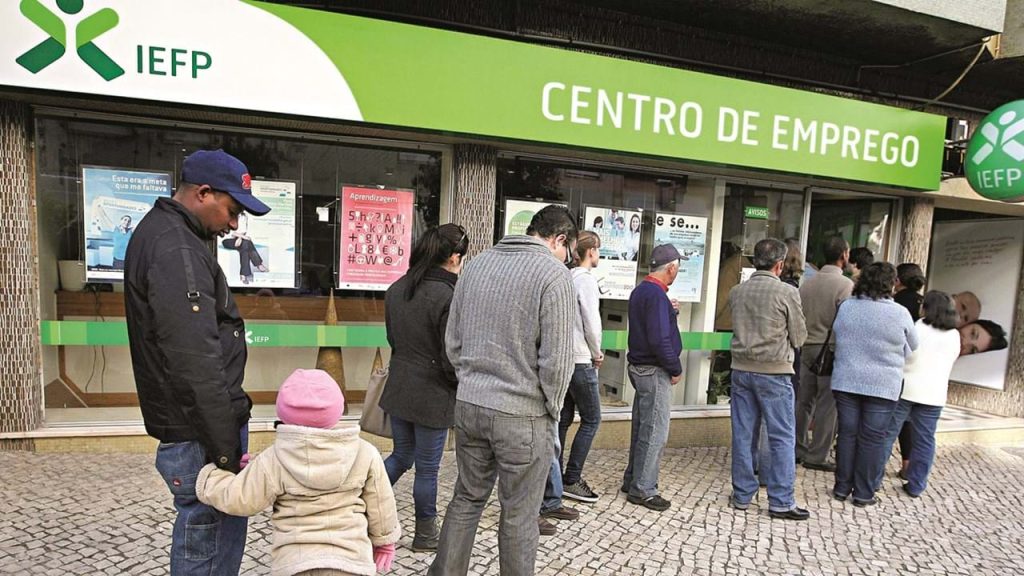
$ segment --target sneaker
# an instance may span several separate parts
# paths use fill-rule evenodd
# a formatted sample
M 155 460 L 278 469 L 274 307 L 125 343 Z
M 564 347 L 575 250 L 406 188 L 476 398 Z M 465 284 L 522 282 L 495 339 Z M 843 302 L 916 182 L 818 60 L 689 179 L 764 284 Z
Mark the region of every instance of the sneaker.
M 629 495 L 627 497 L 627 501 L 633 504 L 639 505 L 655 511 L 661 512 L 669 509 L 671 503 L 658 495 L 650 496 L 645 498 Z
M 581 479 L 573 484 L 568 484 L 563 487 L 563 496 L 575 500 L 588 503 L 592 503 L 597 501 L 599 497 L 589 486 L 585 480 Z
M 560 506 L 560 507 L 545 511 L 541 511 L 540 516 L 543 518 L 554 518 L 562 520 L 575 520 L 579 518 L 579 511 L 573 508 L 564 506 Z
M 538 517 L 538 524 L 539 532 L 541 536 L 552 536 L 557 533 L 557 529 L 555 525 L 542 517 Z

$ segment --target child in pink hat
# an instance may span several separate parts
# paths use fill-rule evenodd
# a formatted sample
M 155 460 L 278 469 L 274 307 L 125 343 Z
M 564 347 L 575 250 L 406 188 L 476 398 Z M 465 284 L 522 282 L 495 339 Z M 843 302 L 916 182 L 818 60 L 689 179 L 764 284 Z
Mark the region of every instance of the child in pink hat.
M 272 547 L 271 575 L 276 576 L 373 575 L 390 569 L 400 531 L 394 497 L 381 456 L 373 446 L 360 438 L 358 425 L 337 426 L 344 409 L 344 399 L 338 384 L 324 371 L 299 369 L 286 379 L 277 395 L 276 409 L 279 420 L 274 444 L 253 458 L 238 476 L 209 464 L 201 470 L 196 481 L 196 494 L 201 501 L 226 513 L 239 516 L 253 516 L 273 504 L 272 522 L 275 529 Z

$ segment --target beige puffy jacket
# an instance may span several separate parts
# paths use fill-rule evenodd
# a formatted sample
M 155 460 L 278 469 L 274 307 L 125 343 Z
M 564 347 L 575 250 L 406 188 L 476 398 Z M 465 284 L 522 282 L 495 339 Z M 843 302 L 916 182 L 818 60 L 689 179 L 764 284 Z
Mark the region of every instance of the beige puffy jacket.
M 253 516 L 273 503 L 272 521 L 274 528 L 271 575 L 288 576 L 314 568 L 329 568 L 367 576 L 373 576 L 376 572 L 371 546 L 395 543 L 401 536 L 394 497 L 381 456 L 373 446 L 360 438 L 358 426 L 345 425 L 329 430 L 280 424 L 273 445 L 253 458 L 246 468 L 236 475 L 209 465 L 202 469 L 196 481 L 196 494 L 201 501 L 226 513 L 239 516 Z

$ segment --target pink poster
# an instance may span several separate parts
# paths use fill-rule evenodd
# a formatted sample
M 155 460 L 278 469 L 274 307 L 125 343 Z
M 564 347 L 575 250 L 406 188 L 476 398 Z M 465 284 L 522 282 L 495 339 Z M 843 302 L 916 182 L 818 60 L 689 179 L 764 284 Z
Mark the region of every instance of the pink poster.
M 414 193 L 410 191 L 343 186 L 341 191 L 339 289 L 385 290 L 406 272 L 411 251 Z

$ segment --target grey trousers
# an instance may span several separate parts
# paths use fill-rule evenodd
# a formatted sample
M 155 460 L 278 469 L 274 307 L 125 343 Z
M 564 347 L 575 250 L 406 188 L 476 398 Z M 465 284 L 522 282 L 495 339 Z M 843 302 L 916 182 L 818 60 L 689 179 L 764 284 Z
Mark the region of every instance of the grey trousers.
M 810 369 L 822 348 L 820 344 L 804 345 L 801 352 L 800 381 L 796 403 L 796 457 L 810 463 L 821 464 L 827 461 L 836 436 L 837 425 L 835 401 L 831 388 L 831 376 L 817 376 Z M 813 420 L 814 432 L 808 441 L 808 427 Z
M 635 497 L 647 498 L 658 494 L 658 481 L 661 458 L 669 435 L 671 411 L 671 395 L 672 391 L 671 376 L 662 368 L 655 366 L 629 364 L 628 375 L 636 392 L 633 402 L 629 453 L 627 467 L 623 475 L 622 490 Z
M 499 501 L 501 508 L 498 534 L 500 575 L 505 576 L 525 576 L 534 574 L 539 534 L 537 519 L 554 451 L 555 426 L 551 416 L 517 416 L 459 401 L 455 405 L 455 438 L 458 473 L 452 499 L 445 512 L 437 554 L 427 574 L 436 576 L 467 575 L 479 520 L 497 479 Z

